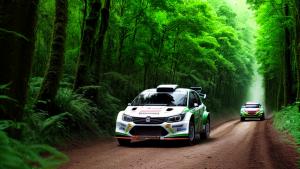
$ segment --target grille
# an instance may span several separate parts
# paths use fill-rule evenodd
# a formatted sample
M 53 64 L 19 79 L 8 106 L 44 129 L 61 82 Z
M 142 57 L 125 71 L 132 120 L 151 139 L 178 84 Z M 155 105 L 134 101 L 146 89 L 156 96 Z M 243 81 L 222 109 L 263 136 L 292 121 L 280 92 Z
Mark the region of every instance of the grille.
M 248 111 L 247 110 L 248 114 L 253 115 L 255 115 L 257 111 Z
M 168 132 L 163 128 L 159 126 L 137 126 L 133 127 L 130 131 L 131 136 L 132 135 L 143 136 L 164 136 L 168 134 Z
M 133 118 L 133 122 L 136 124 L 160 124 L 168 120 L 164 117 L 154 117 L 150 118 L 150 122 L 146 122 L 146 118 L 134 117 Z

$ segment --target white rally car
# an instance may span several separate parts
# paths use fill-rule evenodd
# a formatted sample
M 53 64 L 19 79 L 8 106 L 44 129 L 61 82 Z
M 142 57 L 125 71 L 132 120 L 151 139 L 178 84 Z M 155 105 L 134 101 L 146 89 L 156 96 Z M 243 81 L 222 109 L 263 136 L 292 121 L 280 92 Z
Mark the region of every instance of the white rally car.
M 210 114 L 206 109 L 206 107 L 201 100 L 207 96 L 201 93 L 201 87 L 187 88 L 180 88 L 176 85 L 160 85 L 156 88 L 145 90 L 136 97 L 128 106 L 124 111 L 119 112 L 116 122 L 115 136 L 117 139 L 120 145 L 129 145 L 131 141 L 142 140 L 182 140 L 191 145 L 199 142 L 200 137 L 204 139 L 208 138 L 210 133 Z

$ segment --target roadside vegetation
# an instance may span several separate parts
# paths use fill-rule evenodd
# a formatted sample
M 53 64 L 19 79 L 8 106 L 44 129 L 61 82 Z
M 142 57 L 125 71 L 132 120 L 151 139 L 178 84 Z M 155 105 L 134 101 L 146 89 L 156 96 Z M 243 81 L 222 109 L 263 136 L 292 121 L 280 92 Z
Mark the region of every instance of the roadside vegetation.
M 300 154 L 300 126 L 300 116 L 299 105 L 292 105 L 284 108 L 278 112 L 277 112 L 274 114 L 273 123 L 276 128 L 280 131 L 289 133 L 295 140 L 298 146 L 298 151 Z M 298 160 L 298 166 L 300 166 L 300 160 Z
M 300 101 L 300 12 L 300 0 L 278 0 L 264 1 L 248 0 L 248 1 L 256 11 L 257 19 L 259 26 L 257 39 L 256 56 L 260 65 L 260 72 L 264 77 L 265 99 L 268 112 L 275 112 L 273 120 L 275 127 L 281 131 L 287 132 L 294 137 L 298 145 L 298 149 L 299 151 L 300 137 L 300 119 L 299 104 L 295 104 Z

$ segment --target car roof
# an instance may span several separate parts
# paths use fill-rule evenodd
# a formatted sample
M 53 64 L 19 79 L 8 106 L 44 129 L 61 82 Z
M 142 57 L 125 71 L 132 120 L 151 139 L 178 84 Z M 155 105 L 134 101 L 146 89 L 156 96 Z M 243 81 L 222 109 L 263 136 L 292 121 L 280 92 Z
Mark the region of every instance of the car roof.
M 248 102 L 244 103 L 247 105 L 248 104 L 261 104 L 257 102 L 254 102 L 250 101 L 252 102 Z
M 169 92 L 163 92 L 161 93 L 165 93 L 180 92 L 184 92 L 195 91 L 187 88 L 176 88 L 175 91 Z M 150 88 L 152 89 L 147 89 L 142 92 L 143 93 L 150 93 L 148 92 L 153 93 L 155 92 L 156 93 L 157 91 L 158 94 L 159 92 L 158 93 L 157 90 L 157 88 Z

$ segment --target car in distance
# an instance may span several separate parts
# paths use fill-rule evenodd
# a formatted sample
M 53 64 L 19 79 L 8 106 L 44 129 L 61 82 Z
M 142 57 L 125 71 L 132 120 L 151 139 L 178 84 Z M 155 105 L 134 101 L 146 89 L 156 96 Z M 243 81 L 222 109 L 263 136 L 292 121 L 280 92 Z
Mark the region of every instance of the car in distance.
M 201 87 L 183 88 L 178 88 L 178 85 L 160 85 L 155 88 L 145 90 L 138 95 L 127 107 L 125 110 L 119 112 L 116 121 L 115 135 L 120 145 L 129 145 L 131 141 L 146 140 L 182 140 L 190 146 L 199 142 L 200 138 L 205 139 L 209 137 L 210 131 L 210 115 L 202 101 L 207 95 L 201 93 Z
M 260 120 L 264 120 L 265 118 L 265 113 L 263 108 L 261 104 L 256 102 L 249 102 L 245 103 L 241 108 L 240 113 L 240 121 L 245 121 L 246 118 L 259 118 Z

